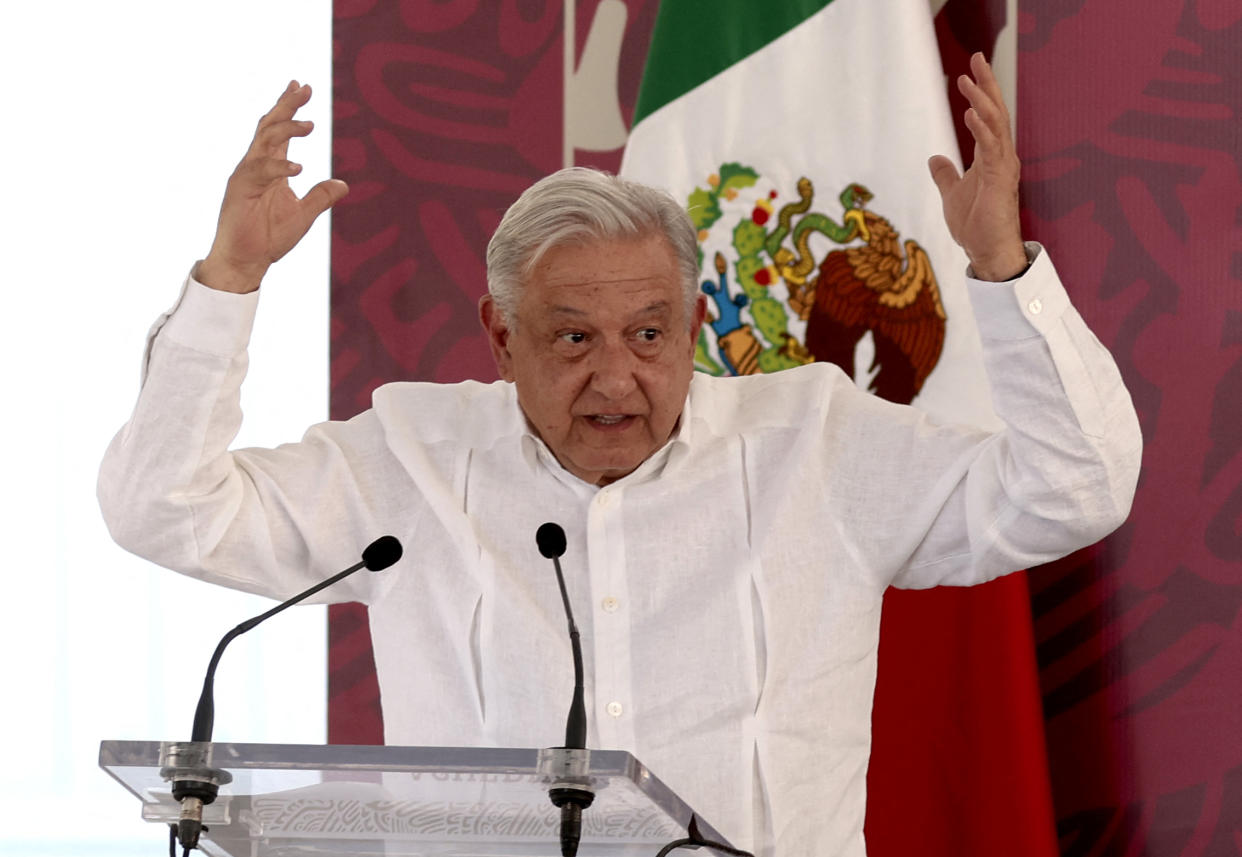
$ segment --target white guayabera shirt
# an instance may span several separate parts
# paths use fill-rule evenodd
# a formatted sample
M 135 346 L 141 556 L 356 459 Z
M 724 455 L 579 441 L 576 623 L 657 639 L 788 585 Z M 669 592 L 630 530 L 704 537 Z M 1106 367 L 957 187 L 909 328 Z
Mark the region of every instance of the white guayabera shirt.
M 137 410 L 107 452 L 98 489 L 105 517 L 120 544 L 164 566 L 237 588 L 283 598 L 349 564 L 368 541 L 390 532 L 406 544 L 406 557 L 385 575 L 353 577 L 330 597 L 369 603 L 388 743 L 544 747 L 560 743 L 572 678 L 563 612 L 551 567 L 537 552 L 534 533 L 545 520 L 561 523 L 569 538 L 563 561 L 584 640 L 590 746 L 630 750 L 736 845 L 782 855 L 860 855 L 881 598 L 886 586 L 968 585 L 1043 562 L 1099 539 L 1125 519 L 1136 481 L 1141 443 L 1134 411 L 1112 360 L 1071 306 L 1045 253 L 1029 271 L 1013 284 L 970 283 L 1001 433 L 932 425 L 920 412 L 861 393 L 835 366 L 816 364 L 777 374 L 723 380 L 696 375 L 674 439 L 634 473 L 602 489 L 568 474 L 527 428 L 510 384 L 389 384 L 376 391 L 372 409 L 347 422 L 318 424 L 299 442 L 270 450 L 225 451 L 240 424 L 239 393 L 257 295 L 227 295 L 189 281 L 175 310 L 156 324 Z

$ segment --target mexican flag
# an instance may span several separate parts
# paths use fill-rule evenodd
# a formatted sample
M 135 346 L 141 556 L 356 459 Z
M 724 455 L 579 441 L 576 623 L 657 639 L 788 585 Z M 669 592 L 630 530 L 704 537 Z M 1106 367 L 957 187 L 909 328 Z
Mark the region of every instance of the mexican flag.
M 709 315 L 696 350 L 696 368 L 717 375 L 778 371 L 814 360 L 835 362 L 876 395 L 922 408 L 939 420 L 1000 427 L 990 407 L 977 330 L 964 285 L 965 257 L 949 236 L 926 164 L 931 154 L 959 155 L 928 0 L 663 0 L 659 12 L 621 174 L 671 191 L 686 206 L 699 232 L 702 277 Z M 1057 853 L 1025 575 L 1018 574 L 982 587 L 886 595 L 873 726 L 867 837 L 871 857 L 914 853 L 960 857 L 1000 853 L 1046 857 Z

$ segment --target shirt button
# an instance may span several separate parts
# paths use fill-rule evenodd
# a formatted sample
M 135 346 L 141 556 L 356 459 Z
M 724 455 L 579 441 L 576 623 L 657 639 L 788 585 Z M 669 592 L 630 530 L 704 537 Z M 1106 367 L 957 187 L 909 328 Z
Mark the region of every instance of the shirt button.
M 619 606 L 619 600 L 611 595 L 602 600 L 601 605 L 603 610 L 609 613 L 615 612 Z
M 598 503 L 601 507 L 606 508 L 612 504 L 612 492 L 602 491 L 598 495 Z
M 1039 315 L 1042 311 L 1042 302 L 1037 297 L 1028 303 L 1028 310 L 1033 315 Z
M 606 710 L 608 714 L 615 718 L 621 716 L 623 712 L 623 706 L 618 701 L 612 701 L 606 705 Z

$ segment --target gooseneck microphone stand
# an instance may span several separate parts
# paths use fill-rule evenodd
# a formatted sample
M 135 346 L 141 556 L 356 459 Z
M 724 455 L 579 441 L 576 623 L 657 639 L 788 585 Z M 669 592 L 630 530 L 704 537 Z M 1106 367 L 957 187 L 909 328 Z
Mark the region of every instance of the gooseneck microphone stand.
M 563 604 L 567 618 L 575 675 L 574 691 L 567 720 L 564 751 L 585 750 L 587 726 L 584 698 L 583 663 L 579 631 L 574 620 L 559 559 L 566 551 L 567 541 L 563 529 L 555 523 L 545 523 L 537 529 L 536 540 L 540 553 L 553 562 Z M 576 857 L 581 835 L 582 813 L 594 800 L 593 792 L 572 782 L 557 783 L 549 792 L 550 801 L 561 810 L 561 824 L 560 833 L 562 857 Z
M 201 832 L 205 829 L 202 823 L 203 808 L 215 801 L 220 786 L 231 781 L 231 774 L 211 766 L 209 747 L 213 731 L 214 713 L 213 687 L 215 673 L 221 657 L 229 642 L 280 612 L 365 567 L 374 573 L 383 570 L 398 562 L 403 552 L 400 542 L 394 536 L 386 535 L 372 542 L 362 553 L 361 561 L 263 613 L 238 625 L 224 635 L 211 657 L 196 710 L 189 744 L 175 745 L 161 774 L 172 781 L 172 795 L 182 806 L 175 832 L 185 854 L 197 847 Z

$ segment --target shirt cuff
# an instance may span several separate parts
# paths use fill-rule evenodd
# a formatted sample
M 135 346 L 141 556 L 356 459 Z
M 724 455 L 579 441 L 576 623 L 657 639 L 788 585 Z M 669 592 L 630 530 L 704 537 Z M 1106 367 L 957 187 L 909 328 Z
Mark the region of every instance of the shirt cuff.
M 1044 335 L 1059 324 L 1062 316 L 1070 304 L 1068 296 L 1047 253 L 1038 242 L 1027 242 L 1025 246 L 1029 267 L 1023 274 L 1012 280 L 1000 283 L 976 280 L 967 272 L 967 286 L 981 336 L 985 340 L 1016 340 Z
M 159 334 L 181 345 L 198 351 L 225 357 L 231 357 L 245 350 L 248 345 L 258 305 L 258 291 L 245 294 L 237 294 L 210 288 L 195 280 L 191 274 L 187 279 L 178 302 Z

